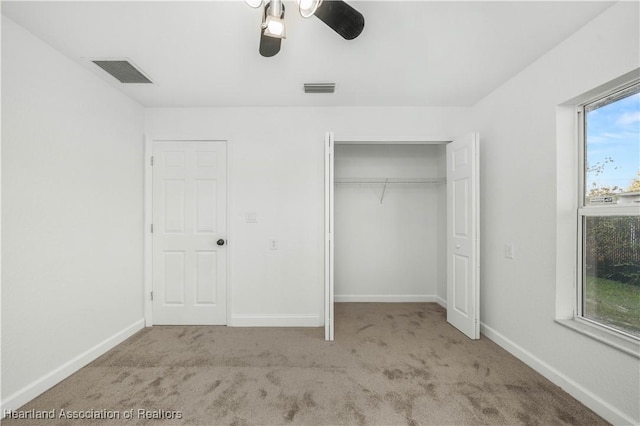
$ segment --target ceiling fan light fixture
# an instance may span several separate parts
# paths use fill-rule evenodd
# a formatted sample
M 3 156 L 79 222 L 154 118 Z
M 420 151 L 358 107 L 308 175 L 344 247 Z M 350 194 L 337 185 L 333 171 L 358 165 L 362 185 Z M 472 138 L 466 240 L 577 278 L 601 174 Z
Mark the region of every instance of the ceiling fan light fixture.
M 297 0 L 299 11 L 302 17 L 307 18 L 313 16 L 318 8 L 321 4 L 323 0 Z
M 263 0 L 244 0 L 247 5 L 253 8 L 258 8 L 262 6 L 263 4 Z
M 264 35 L 266 36 L 283 39 L 286 38 L 286 30 L 285 25 L 283 19 L 272 15 L 267 15 L 265 20 L 264 27 Z
M 357 37 L 362 33 L 365 23 L 363 15 L 343 0 L 296 0 L 296 4 L 302 17 L 307 18 L 314 15 L 345 40 L 351 40 Z M 285 7 L 283 0 L 261 0 L 264 11 L 261 26 L 259 52 L 262 57 L 272 57 L 280 51 L 282 39 L 286 38 L 286 30 L 284 21 Z M 250 4 L 258 4 L 258 0 L 244 0 Z

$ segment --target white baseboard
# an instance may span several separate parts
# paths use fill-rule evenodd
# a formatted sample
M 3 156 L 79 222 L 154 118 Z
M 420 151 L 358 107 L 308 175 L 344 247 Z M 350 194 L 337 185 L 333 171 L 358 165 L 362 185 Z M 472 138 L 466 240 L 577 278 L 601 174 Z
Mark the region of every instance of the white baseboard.
M 307 315 L 232 315 L 230 326 L 235 327 L 319 327 L 323 325 L 323 320 L 318 315 L 311 314 Z
M 437 303 L 444 308 L 447 309 L 447 301 L 444 299 L 438 296 L 436 296 L 436 298 L 435 302 Z
M 532 368 L 552 382 L 560 387 L 609 422 L 616 425 L 627 424 L 636 424 L 639 422 L 629 416 L 591 392 L 548 364 L 541 360 L 531 353 L 496 331 L 485 324 L 481 322 L 481 333 Z
M 0 409 L 2 419 L 6 411 L 15 411 L 25 404 L 57 384 L 128 338 L 144 327 L 144 319 L 141 319 L 101 342 L 38 379 L 9 396 L 2 401 Z
M 437 302 L 437 296 L 433 295 L 421 295 L 416 295 L 335 295 L 334 299 L 336 303 L 345 302 L 368 302 L 391 303 L 423 302 Z

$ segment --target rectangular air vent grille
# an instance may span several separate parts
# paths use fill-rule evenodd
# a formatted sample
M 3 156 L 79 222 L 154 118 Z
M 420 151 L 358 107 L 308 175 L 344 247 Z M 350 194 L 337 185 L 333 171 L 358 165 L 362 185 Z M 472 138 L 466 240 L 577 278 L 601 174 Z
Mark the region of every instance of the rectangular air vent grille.
M 148 84 L 152 82 L 135 67 L 129 62 L 125 60 L 94 60 L 93 63 L 94 63 L 122 83 L 130 84 L 131 83 L 144 83 Z
M 335 83 L 304 83 L 304 93 L 335 93 Z

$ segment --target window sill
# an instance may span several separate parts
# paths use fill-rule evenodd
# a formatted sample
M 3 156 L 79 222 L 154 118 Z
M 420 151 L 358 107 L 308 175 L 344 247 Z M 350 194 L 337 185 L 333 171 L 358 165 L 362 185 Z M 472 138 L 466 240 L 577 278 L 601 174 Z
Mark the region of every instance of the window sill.
M 640 341 L 626 337 L 592 323 L 574 318 L 572 319 L 557 319 L 555 322 L 614 348 L 634 357 L 640 359 Z

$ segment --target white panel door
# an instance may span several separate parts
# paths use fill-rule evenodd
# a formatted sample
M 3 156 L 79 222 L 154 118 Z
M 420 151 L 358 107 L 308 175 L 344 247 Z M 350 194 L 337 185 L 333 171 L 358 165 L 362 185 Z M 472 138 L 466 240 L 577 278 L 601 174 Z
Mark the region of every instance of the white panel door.
M 325 266 L 325 295 L 324 299 L 325 309 L 325 340 L 334 341 L 334 246 L 333 242 L 334 226 L 334 137 L 332 132 L 328 132 L 325 137 L 325 254 L 324 258 Z
M 447 321 L 472 339 L 480 338 L 479 325 L 479 166 L 478 162 L 479 148 L 479 138 L 476 132 L 455 140 L 447 145 L 447 262 Z
M 226 325 L 227 219 L 227 195 L 226 142 L 194 141 L 153 141 L 153 235 L 153 324 L 182 325 Z

